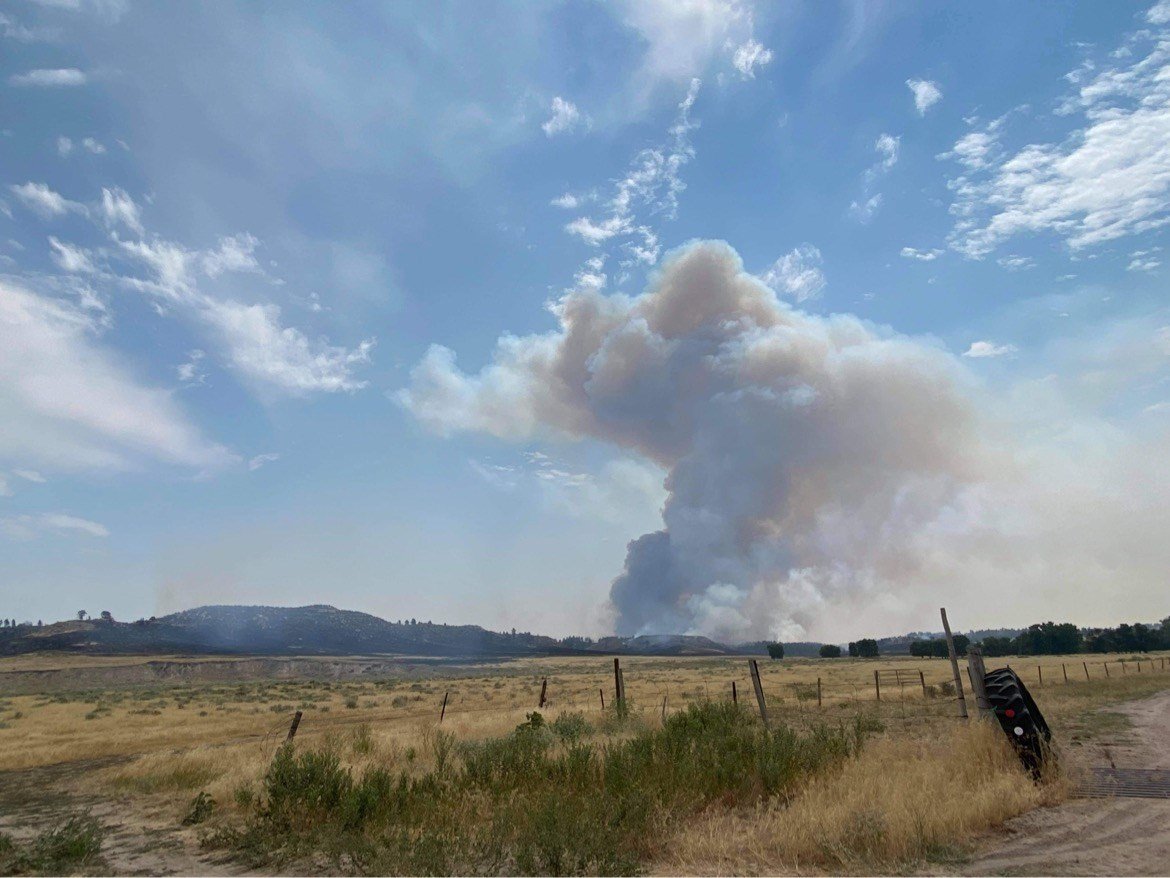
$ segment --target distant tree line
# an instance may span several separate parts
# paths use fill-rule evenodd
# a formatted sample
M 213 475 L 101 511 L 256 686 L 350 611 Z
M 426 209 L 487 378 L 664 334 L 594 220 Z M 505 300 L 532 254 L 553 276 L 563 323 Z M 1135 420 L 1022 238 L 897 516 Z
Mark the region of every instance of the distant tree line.
M 1015 655 L 1050 655 L 1079 653 L 1146 652 L 1170 648 L 1170 616 L 1157 625 L 1123 623 L 1115 628 L 1098 628 L 1082 629 L 1071 623 L 1044 622 L 1031 625 L 1015 637 L 987 636 L 978 643 L 984 655 L 991 657 Z M 946 657 L 948 653 L 945 638 L 914 640 L 910 646 L 911 655 L 925 657 Z M 965 635 L 955 635 L 954 640 L 957 654 L 964 655 L 970 642 Z

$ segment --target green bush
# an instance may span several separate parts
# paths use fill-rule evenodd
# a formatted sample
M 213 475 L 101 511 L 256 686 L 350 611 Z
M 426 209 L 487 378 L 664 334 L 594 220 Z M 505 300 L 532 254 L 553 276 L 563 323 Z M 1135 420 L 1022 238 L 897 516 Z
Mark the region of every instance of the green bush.
M 766 797 L 788 798 L 811 777 L 855 754 L 871 727 L 860 721 L 853 729 L 820 727 L 804 734 L 782 727 L 766 732 L 749 713 L 732 704 L 702 702 L 670 716 L 661 727 L 628 726 L 631 738 L 602 744 L 584 741 L 590 729 L 581 714 L 566 714 L 551 724 L 535 712 L 506 737 L 457 745 L 452 736 L 433 731 L 425 742 L 437 768 L 424 774 L 373 768 L 355 777 L 330 749 L 298 753 L 288 744 L 278 752 L 264 780 L 263 792 L 241 829 L 224 828 L 208 843 L 231 847 L 257 865 L 274 866 L 298 856 L 326 857 L 339 869 L 379 873 L 633 874 L 656 852 L 665 822 L 686 818 L 710 804 L 749 805 Z
M 105 828 L 86 813 L 70 817 L 56 826 L 46 830 L 24 845 L 17 844 L 9 837 L 0 835 L 0 875 L 19 874 L 41 874 L 60 875 L 91 869 L 100 869 L 105 866 L 100 854 Z

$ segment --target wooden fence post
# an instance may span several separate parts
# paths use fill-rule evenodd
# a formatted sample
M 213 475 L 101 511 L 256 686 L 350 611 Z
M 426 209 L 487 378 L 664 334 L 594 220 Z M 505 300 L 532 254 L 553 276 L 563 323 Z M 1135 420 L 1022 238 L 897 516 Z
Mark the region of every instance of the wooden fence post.
M 968 670 L 977 709 L 986 712 L 992 709 L 990 703 L 987 698 L 985 684 L 985 667 L 981 647 L 968 646 Z
M 442 703 L 440 719 L 440 725 L 445 717 L 445 710 L 448 702 L 449 690 L 445 691 L 444 698 Z
M 819 676 L 817 679 L 817 700 L 818 708 L 822 708 L 822 688 L 821 679 Z
M 546 701 L 547 682 L 547 678 L 543 678 L 541 688 L 538 706 L 538 708 L 544 708 Z
M 876 699 L 879 703 L 881 701 L 879 671 L 875 668 L 874 673 L 875 691 Z
M 765 698 L 760 677 L 757 660 L 755 659 L 749 659 L 749 667 L 754 689 L 762 721 L 766 729 L 769 727 Z
M 1043 687 L 1043 679 L 1042 668 L 1039 664 L 1037 667 L 1038 672 L 1039 684 L 1040 687 Z
M 733 680 L 731 683 L 731 689 L 733 704 L 738 704 L 737 690 L 736 681 Z
M 939 608 L 946 638 L 956 691 L 956 699 L 958 703 L 960 715 L 964 720 L 968 718 L 967 708 L 953 640 L 945 608 Z
M 924 678 L 923 672 L 919 669 L 920 682 L 923 694 L 924 699 L 928 698 L 927 690 Z
M 1087 666 L 1087 661 L 1083 661 L 1083 665 L 1086 678 L 1087 681 L 1090 681 L 1091 679 Z
M 599 688 L 599 691 L 601 703 L 601 708 L 603 712 L 605 708 L 604 695 L 604 690 Z
M 1066 666 L 1063 662 L 1061 665 L 1064 682 L 1067 684 L 1068 682 L 1068 678 Z
M 661 714 L 661 718 L 663 722 L 665 722 L 666 716 L 666 712 L 667 698 L 665 695 L 662 702 Z
M 1108 663 L 1106 660 L 1103 664 L 1103 665 L 1105 672 L 1106 677 L 1109 679 L 1110 675 L 1108 667 Z
M 1125 676 L 1127 672 L 1126 667 L 1126 661 L 1121 659 L 1120 663 L 1122 668 L 1123 674 L 1123 676 Z
M 289 742 L 293 740 L 299 727 L 302 717 L 302 711 L 297 710 L 294 715 L 287 735 L 286 742 Z

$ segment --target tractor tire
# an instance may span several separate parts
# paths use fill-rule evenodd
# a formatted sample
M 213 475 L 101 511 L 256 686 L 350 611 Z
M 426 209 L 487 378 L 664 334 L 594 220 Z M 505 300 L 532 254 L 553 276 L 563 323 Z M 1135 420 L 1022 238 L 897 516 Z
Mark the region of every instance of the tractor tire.
M 1050 729 L 1026 687 L 1015 672 L 1008 667 L 988 672 L 985 676 L 985 688 L 988 701 L 1001 727 L 1011 742 L 1023 765 L 1030 771 L 1034 778 L 1039 778 L 1042 767 L 1049 752 L 1048 746 L 1052 737 Z

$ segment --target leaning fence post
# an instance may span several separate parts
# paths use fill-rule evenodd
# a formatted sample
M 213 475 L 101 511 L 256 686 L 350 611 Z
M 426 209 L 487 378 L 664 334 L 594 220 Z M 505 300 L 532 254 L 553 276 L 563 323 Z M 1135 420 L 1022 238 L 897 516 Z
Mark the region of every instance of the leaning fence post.
M 605 708 L 604 696 L 604 692 L 602 688 L 599 688 L 599 692 L 602 712 Z
M 1090 681 L 1091 679 L 1087 666 L 1087 661 L 1083 661 L 1083 665 L 1086 678 L 1087 681 Z
M 1063 662 L 1061 665 L 1064 682 L 1067 684 L 1068 682 L 1068 678 L 1066 666 Z
M 876 699 L 879 703 L 881 700 L 880 687 L 879 674 L 877 669 L 874 669 L 874 675 L 875 689 Z
M 968 669 L 977 710 L 986 711 L 991 711 L 991 705 L 987 698 L 985 683 L 985 667 L 981 647 L 968 646 Z
M 445 716 L 445 711 L 448 701 L 449 694 L 449 690 L 446 690 L 444 696 L 441 708 L 440 723 L 441 724 Z
M 292 741 L 295 736 L 302 718 L 302 711 L 297 710 L 294 715 L 287 735 L 286 742 Z
M 1104 669 L 1106 677 L 1109 679 L 1110 675 L 1108 667 L 1108 663 L 1106 660 L 1103 664 Z
M 924 699 L 928 697 L 927 690 L 924 678 L 923 672 L 919 669 L 920 682 L 923 693 Z
M 762 721 L 766 729 L 769 726 L 764 693 L 756 659 L 749 659 L 749 666 L 755 693 Z
M 941 618 L 947 643 L 949 656 L 952 668 L 957 700 L 961 717 L 967 720 L 968 716 L 966 703 L 958 665 L 957 657 L 951 632 L 945 608 L 940 608 Z
M 666 714 L 667 696 L 664 696 L 662 703 L 661 714 L 661 718 L 664 723 L 667 715 Z
M 543 678 L 542 682 L 538 706 L 540 708 L 544 708 L 546 701 L 547 682 L 547 678 Z

